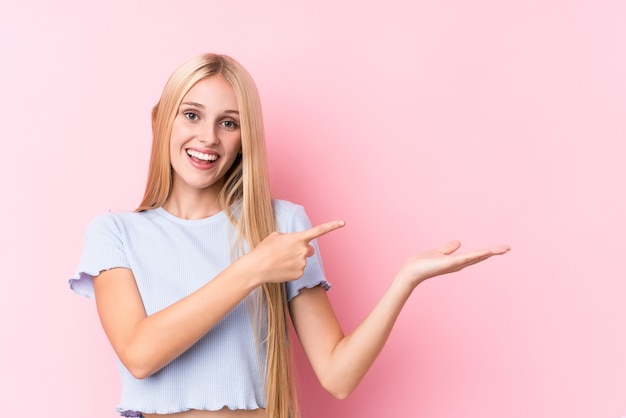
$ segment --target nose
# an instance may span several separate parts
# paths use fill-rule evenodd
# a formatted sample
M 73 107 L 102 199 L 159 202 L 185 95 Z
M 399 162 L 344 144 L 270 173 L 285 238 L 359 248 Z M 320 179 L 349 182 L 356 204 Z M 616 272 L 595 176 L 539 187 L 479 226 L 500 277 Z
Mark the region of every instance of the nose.
M 208 145 L 214 145 L 220 143 L 219 139 L 217 129 L 211 126 L 206 126 L 198 132 L 198 138 L 201 143 Z

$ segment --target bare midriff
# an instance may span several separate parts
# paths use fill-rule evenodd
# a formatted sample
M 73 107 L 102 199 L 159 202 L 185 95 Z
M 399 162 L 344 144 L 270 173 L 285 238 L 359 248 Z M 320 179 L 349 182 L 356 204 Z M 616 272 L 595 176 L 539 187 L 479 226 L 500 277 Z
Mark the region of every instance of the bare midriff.
M 145 413 L 143 414 L 144 418 L 162 418 L 166 417 L 171 418 L 266 418 L 265 409 L 247 410 L 232 410 L 225 408 L 217 411 L 191 410 L 183 412 L 171 414 L 149 414 Z

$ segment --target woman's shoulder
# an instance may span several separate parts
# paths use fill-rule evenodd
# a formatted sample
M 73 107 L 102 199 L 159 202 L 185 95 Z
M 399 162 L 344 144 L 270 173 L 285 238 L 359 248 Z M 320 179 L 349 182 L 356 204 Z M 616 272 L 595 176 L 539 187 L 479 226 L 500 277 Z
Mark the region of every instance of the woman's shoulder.
M 89 223 L 87 229 L 92 231 L 95 230 L 118 230 L 126 229 L 131 226 L 139 224 L 153 216 L 152 210 L 139 212 L 135 211 L 113 211 L 109 210 L 109 211 L 96 215 Z
M 303 206 L 294 202 L 286 200 L 274 198 L 272 201 L 273 207 L 275 212 L 287 212 L 297 210 L 303 210 Z
M 274 209 L 276 222 L 279 230 L 285 232 L 292 232 L 310 228 L 310 222 L 303 206 L 299 204 L 290 201 L 279 199 L 273 199 L 273 207 Z
M 117 211 L 109 210 L 99 214 L 94 217 L 91 222 L 94 223 L 101 223 L 114 222 L 118 223 L 131 222 L 141 220 L 151 216 L 154 210 L 134 211 Z
M 295 203 L 291 201 L 280 199 L 273 199 L 272 202 L 275 215 L 276 219 L 279 221 L 286 218 L 290 218 L 294 216 L 300 216 L 305 213 L 305 209 L 302 205 Z

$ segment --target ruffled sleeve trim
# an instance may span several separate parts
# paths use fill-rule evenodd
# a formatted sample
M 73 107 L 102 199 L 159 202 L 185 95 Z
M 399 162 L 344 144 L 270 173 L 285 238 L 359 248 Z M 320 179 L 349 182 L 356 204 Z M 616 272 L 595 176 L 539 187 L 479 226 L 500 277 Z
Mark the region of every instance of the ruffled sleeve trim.
M 125 251 L 125 235 L 124 228 L 120 220 L 112 213 L 96 217 L 89 225 L 85 233 L 83 252 L 75 275 L 69 279 L 69 287 L 78 294 L 92 299 L 94 298 L 93 279 L 103 271 L 118 267 L 130 268 Z
M 294 289 L 293 287 L 290 292 L 288 291 L 287 297 L 287 301 L 290 302 L 294 298 L 299 295 L 302 289 L 311 289 L 318 286 L 322 287 L 326 292 L 333 286 L 325 280 L 320 280 L 316 283 L 308 283 L 305 285 Z

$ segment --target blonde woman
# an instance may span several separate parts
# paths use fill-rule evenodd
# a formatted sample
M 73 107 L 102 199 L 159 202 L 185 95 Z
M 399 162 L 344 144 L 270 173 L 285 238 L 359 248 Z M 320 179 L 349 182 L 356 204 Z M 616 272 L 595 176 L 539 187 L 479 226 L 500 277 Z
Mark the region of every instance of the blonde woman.
M 137 211 L 102 215 L 91 222 L 85 234 L 85 246 L 76 275 L 69 282 L 75 292 L 95 299 L 102 326 L 118 357 L 123 391 L 117 412 L 126 417 L 236 418 L 245 417 L 295 418 L 300 415 L 291 380 L 286 315 L 290 314 L 294 327 L 313 369 L 323 387 L 338 398 L 345 398 L 352 392 L 380 352 L 401 309 L 414 288 L 424 279 L 458 270 L 508 251 L 507 245 L 456 255 L 460 243 L 450 242 L 438 250 L 416 255 L 407 261 L 371 313 L 351 334 L 344 335 L 326 295 L 329 285 L 323 273 L 315 239 L 344 226 L 342 220 L 311 226 L 302 206 L 270 198 L 260 100 L 252 78 L 240 64 L 226 55 L 204 54 L 183 64 L 172 74 L 152 114 L 153 144 L 145 195 Z

